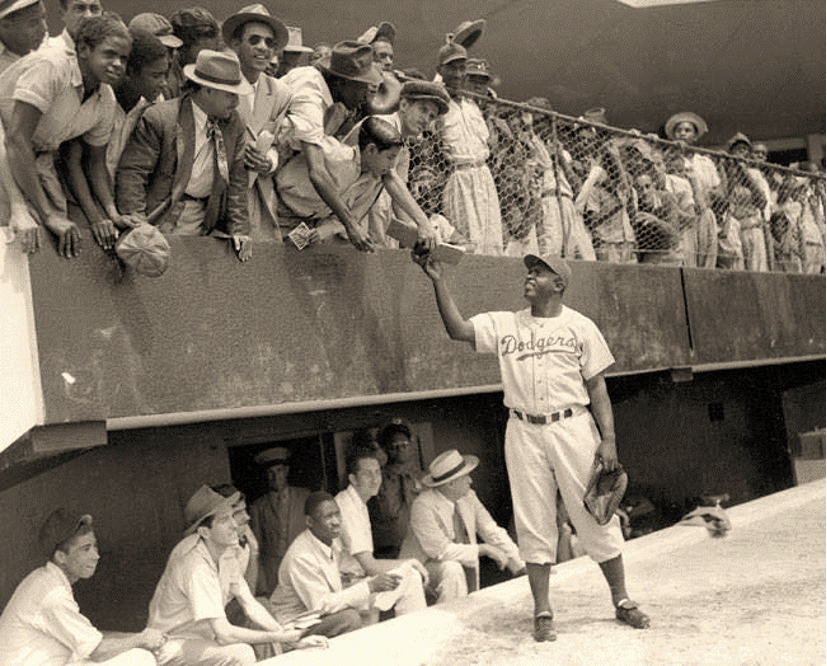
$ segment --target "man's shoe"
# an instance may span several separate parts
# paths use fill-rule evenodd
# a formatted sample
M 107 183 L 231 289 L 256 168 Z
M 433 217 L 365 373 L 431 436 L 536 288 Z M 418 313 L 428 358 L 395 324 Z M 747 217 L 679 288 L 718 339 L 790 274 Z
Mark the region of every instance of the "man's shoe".
M 555 641 L 557 637 L 553 622 L 553 614 L 550 612 L 543 612 L 534 617 L 534 629 L 533 636 L 536 642 Z
M 621 622 L 638 629 L 647 629 L 650 625 L 650 618 L 638 608 L 636 603 L 628 599 L 624 599 L 616 606 L 616 618 Z

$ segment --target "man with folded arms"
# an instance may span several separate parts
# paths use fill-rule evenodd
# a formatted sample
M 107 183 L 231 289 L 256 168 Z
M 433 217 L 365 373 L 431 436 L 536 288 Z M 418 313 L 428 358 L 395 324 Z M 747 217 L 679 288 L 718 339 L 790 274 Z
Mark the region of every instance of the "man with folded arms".
M 240 498 L 238 491 L 227 498 L 203 485 L 190 499 L 185 510 L 187 526 L 185 539 L 195 533 L 198 538 L 187 543 L 189 549 L 176 547 L 158 584 L 150 604 L 148 626 L 169 636 L 164 659 L 159 657 L 159 663 L 180 666 L 245 666 L 256 661 L 252 644 L 283 643 L 301 648 L 323 646 L 325 642 L 316 637 L 303 639 L 301 630 L 288 626 L 283 628 L 252 595 L 240 567 L 236 554 L 239 548 L 239 527 L 235 516 Z M 260 628 L 254 629 L 233 625 L 227 619 L 225 607 L 232 598 L 237 599 L 246 616 Z
M 424 564 L 428 572 L 439 603 L 463 596 L 479 588 L 479 559 L 483 556 L 493 559 L 501 569 L 508 567 L 512 574 L 520 574 L 524 568 L 517 547 L 503 528 L 499 527 L 471 488 L 472 482 L 470 474 L 479 464 L 479 459 L 472 455 L 460 455 L 457 450 L 451 449 L 437 456 L 429 466 L 429 472 L 422 480 L 425 490 L 414 500 L 407 534 L 400 550 L 400 559 L 414 557 Z M 482 544 L 477 541 L 478 535 L 482 537 Z
M 80 516 L 58 509 L 49 516 L 41 529 L 40 544 L 49 562 L 29 574 L 18 586 L 0 617 L 0 662 L 5 666 L 94 666 L 155 666 L 156 662 L 151 651 L 159 651 L 167 639 L 159 630 L 147 629 L 140 633 L 105 636 L 81 613 L 72 591 L 72 586 L 81 579 L 88 579 L 94 575 L 100 557 L 91 518 L 88 514 Z

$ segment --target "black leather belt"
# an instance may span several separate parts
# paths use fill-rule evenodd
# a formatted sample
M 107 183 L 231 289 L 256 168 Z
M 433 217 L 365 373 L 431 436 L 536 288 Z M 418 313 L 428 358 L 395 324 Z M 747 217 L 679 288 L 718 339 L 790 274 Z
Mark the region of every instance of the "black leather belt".
M 534 415 L 521 412 L 515 409 L 511 409 L 512 414 L 519 419 L 535 425 L 544 425 L 560 421 L 562 419 L 573 416 L 573 410 L 569 408 L 565 409 L 565 410 L 546 415 Z

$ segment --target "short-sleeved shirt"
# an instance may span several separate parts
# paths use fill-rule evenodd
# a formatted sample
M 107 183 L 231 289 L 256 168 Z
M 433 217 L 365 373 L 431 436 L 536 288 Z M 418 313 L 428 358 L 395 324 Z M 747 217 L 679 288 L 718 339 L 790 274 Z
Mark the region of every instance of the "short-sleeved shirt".
M 36 152 L 56 151 L 61 143 L 81 135 L 90 146 L 104 146 L 109 142 L 114 121 L 116 101 L 112 88 L 107 84 L 101 83 L 98 88 L 89 98 L 82 102 L 84 90 L 82 77 L 77 58 L 64 48 L 43 48 L 29 54 L 12 65 L 0 77 L 0 109 L 4 122 L 8 122 L 15 101 L 22 101 L 38 109 L 42 114 L 31 141 Z
M 341 532 L 340 539 L 343 546 L 343 552 L 340 567 L 341 572 L 358 576 L 364 576 L 366 572 L 354 556 L 356 553 L 367 552 L 373 555 L 374 547 L 369 511 L 366 504 L 353 486 L 349 485 L 346 489 L 337 494 L 335 498 L 341 514 Z
M 70 583 L 63 571 L 55 563 L 50 562 L 29 574 L 18 586 L 0 617 L 0 662 L 5 666 L 63 666 L 71 662 L 87 659 L 100 643 L 102 635 L 81 612 L 74 598 Z
M 475 332 L 475 349 L 481 353 L 495 353 L 498 357 L 504 391 L 504 404 L 508 407 L 534 414 L 550 414 L 574 406 L 586 406 L 591 402 L 584 382 L 599 374 L 614 363 L 614 358 L 597 326 L 589 318 L 564 305 L 559 316 L 547 318 L 532 317 L 530 309 L 513 312 L 488 312 L 471 317 Z
M 158 630 L 171 636 L 214 640 L 215 636 L 207 620 L 226 618 L 225 606 L 234 595 L 230 588 L 247 585 L 238 569 L 237 559 L 233 557 L 220 558 L 221 573 L 201 538 L 193 547 L 179 556 L 171 557 L 157 586 L 149 607 L 148 627 Z
M 0 40 L 0 74 L 10 66 L 19 60 L 22 57 L 8 49 L 6 45 Z

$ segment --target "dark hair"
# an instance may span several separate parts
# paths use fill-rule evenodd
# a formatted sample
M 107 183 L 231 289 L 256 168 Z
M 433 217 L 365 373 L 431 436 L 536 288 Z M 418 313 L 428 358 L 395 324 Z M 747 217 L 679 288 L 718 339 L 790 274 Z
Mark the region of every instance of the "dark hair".
M 126 26 L 120 18 L 114 15 L 108 13 L 97 16 L 90 17 L 82 21 L 76 35 L 75 41 L 78 46 L 82 44 L 86 45 L 90 50 L 94 50 L 98 45 L 102 43 L 108 38 L 113 36 L 124 38 L 131 44 L 132 38 Z
M 236 27 L 233 32 L 231 36 L 231 41 L 241 40 L 243 35 L 244 29 L 249 25 L 254 23 L 266 26 L 269 29 L 275 34 L 275 32 L 270 24 L 263 20 L 250 19 L 243 22 Z
M 246 501 L 246 498 L 243 492 L 240 492 L 236 487 L 228 483 L 212 486 L 211 489 L 215 492 L 226 498 L 230 497 L 237 493 L 240 495 L 239 501 Z
M 146 30 L 140 29 L 130 29 L 130 34 L 132 38 L 132 46 L 126 68 L 128 74 L 140 74 L 144 67 L 161 59 L 167 59 L 167 47 L 152 33 Z
M 54 550 L 63 552 L 67 554 L 74 543 L 78 538 L 94 531 L 92 524 L 84 524 L 79 526 L 79 527 L 71 536 L 55 546 Z
M 359 461 L 365 459 L 373 459 L 378 461 L 378 457 L 375 449 L 367 444 L 357 442 L 355 445 L 352 445 L 345 462 L 345 470 L 347 475 L 353 474 L 357 474 L 359 470 Z
M 379 152 L 404 145 L 400 132 L 387 122 L 376 116 L 370 116 L 363 121 L 359 132 L 358 143 L 361 152 L 370 144 L 374 144 Z
M 173 27 L 173 34 L 183 41 L 182 49 L 187 49 L 196 43 L 201 38 L 207 36 L 219 36 L 219 24 L 209 11 L 201 7 L 194 7 L 180 10 L 170 17 L 170 22 Z
M 377 437 L 378 444 L 384 449 L 387 450 L 393 439 L 396 434 L 400 433 L 406 436 L 409 440 L 413 437 L 410 428 L 402 422 L 393 422 L 383 427 Z
M 312 517 L 320 504 L 327 501 L 331 501 L 335 502 L 335 498 L 329 493 L 325 491 L 315 491 L 308 496 L 305 502 L 304 509 L 304 515 Z

